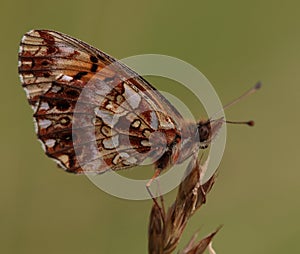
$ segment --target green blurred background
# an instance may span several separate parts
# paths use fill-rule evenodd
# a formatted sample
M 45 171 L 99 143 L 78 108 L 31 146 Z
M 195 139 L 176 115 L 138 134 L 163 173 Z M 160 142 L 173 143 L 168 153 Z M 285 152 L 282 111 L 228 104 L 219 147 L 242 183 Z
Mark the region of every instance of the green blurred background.
M 0 253 L 147 253 L 147 227 L 151 201 L 131 201 L 118 199 L 99 190 L 87 178 L 67 174 L 57 168 L 54 162 L 46 158 L 35 136 L 32 120 L 32 110 L 28 105 L 17 74 L 17 59 L 18 45 L 22 35 L 30 29 L 44 28 L 57 30 L 83 40 L 118 58 L 147 53 L 165 54 L 185 60 L 203 72 L 214 86 L 224 104 L 239 95 L 259 79 L 265 85 L 260 92 L 236 105 L 227 111 L 227 119 L 255 119 L 257 124 L 254 128 L 228 126 L 227 146 L 220 169 L 218 181 L 208 199 L 208 203 L 190 221 L 181 242 L 181 248 L 197 229 L 203 237 L 222 223 L 223 228 L 215 238 L 214 245 L 217 253 L 270 254 L 299 253 L 300 220 L 299 183 L 299 138 L 300 120 L 299 116 L 300 80 L 299 70 L 300 62 L 300 1 L 257 0 L 247 1 L 230 0 L 224 1 L 87 1 L 11 1 L 1 3 L 1 101 L 1 141 L 0 150 L 1 166 L 0 189 Z M 168 90 L 163 83 L 154 82 L 158 88 Z M 170 192 L 166 198 L 169 203 L 176 192 Z

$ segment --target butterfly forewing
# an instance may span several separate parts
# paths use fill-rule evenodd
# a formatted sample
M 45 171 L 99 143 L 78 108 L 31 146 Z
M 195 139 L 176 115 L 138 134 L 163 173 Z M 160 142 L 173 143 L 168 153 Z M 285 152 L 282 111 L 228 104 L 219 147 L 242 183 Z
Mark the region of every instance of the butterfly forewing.
M 167 143 L 173 142 L 179 130 L 183 128 L 185 123 L 178 112 L 159 92 L 140 76 L 126 66 L 101 51 L 96 49 L 81 41 L 57 32 L 45 30 L 33 30 L 24 35 L 20 44 L 19 59 L 19 74 L 29 102 L 33 108 L 38 138 L 42 141 L 47 155 L 56 160 L 59 165 L 68 171 L 76 173 L 94 172 L 101 173 L 109 169 L 116 170 L 138 165 L 148 157 L 160 157 L 165 150 L 163 146 L 151 150 L 151 134 L 158 131 L 168 133 L 165 138 Z M 164 142 L 157 136 L 155 142 L 159 144 Z

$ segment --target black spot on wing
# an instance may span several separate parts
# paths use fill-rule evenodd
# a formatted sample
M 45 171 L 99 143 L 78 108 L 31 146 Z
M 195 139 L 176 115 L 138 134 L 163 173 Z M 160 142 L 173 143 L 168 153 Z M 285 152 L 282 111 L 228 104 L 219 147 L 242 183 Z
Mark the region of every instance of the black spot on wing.
M 91 57 L 90 55 L 90 58 L 91 62 L 96 63 L 98 63 L 98 58 L 92 55 Z
M 98 65 L 94 63 L 91 68 L 91 72 L 96 72 L 98 68 Z
M 88 74 L 88 72 L 84 71 L 80 72 L 78 72 L 74 77 L 74 79 L 79 80 L 84 76 Z

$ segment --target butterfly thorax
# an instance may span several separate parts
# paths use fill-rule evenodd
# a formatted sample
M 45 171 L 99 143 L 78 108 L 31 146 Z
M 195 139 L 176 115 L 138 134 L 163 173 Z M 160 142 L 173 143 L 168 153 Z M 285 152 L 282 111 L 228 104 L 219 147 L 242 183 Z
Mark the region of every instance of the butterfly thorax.
M 192 154 L 196 153 L 200 150 L 198 149 L 203 149 L 207 148 L 210 142 L 211 134 L 211 126 L 209 121 L 205 121 L 199 121 L 198 123 L 187 121 L 186 121 L 181 129 L 180 133 L 181 140 L 180 138 L 180 143 L 177 144 L 176 149 L 178 150 L 178 154 L 176 162 L 173 164 L 179 164 L 189 158 Z

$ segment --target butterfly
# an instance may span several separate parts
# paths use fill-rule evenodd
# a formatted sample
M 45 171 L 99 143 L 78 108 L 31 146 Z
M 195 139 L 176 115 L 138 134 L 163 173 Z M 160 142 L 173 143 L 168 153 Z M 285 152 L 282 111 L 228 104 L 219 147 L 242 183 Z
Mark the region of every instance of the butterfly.
M 105 53 L 79 40 L 55 31 L 45 30 L 31 30 L 23 36 L 20 44 L 19 55 L 19 75 L 29 103 L 33 109 L 37 136 L 41 142 L 47 156 L 55 160 L 59 166 L 69 172 L 77 174 L 95 173 L 100 174 L 110 170 L 116 171 L 142 164 L 145 160 L 150 158 L 153 162 L 155 170 L 155 177 L 163 170 L 184 161 L 200 149 L 207 148 L 223 121 L 202 120 L 197 122 L 187 121 L 169 101 L 154 87 L 142 77 L 119 61 Z

